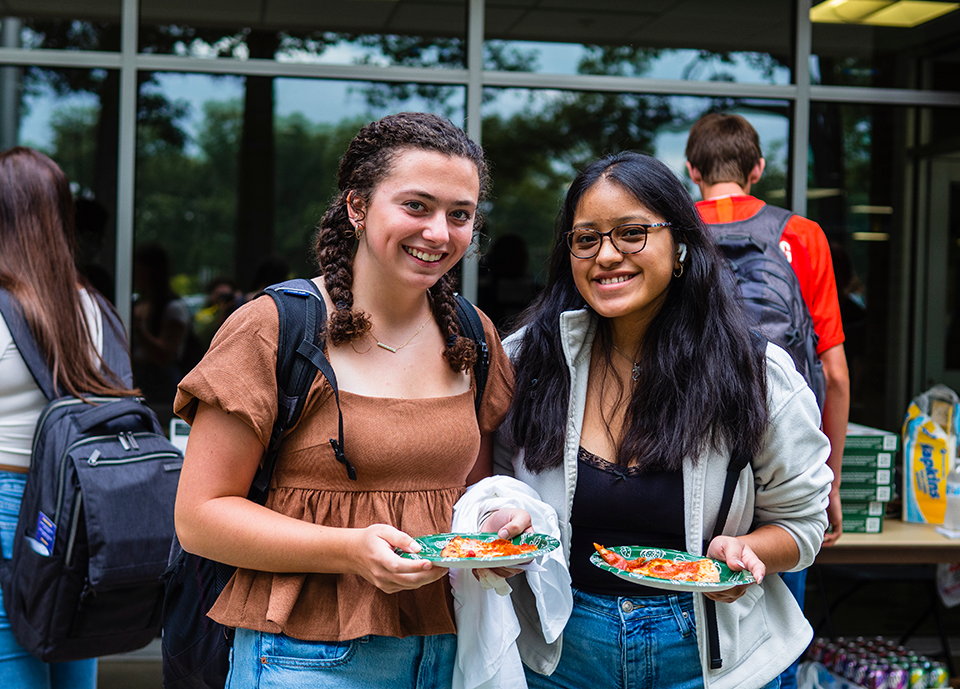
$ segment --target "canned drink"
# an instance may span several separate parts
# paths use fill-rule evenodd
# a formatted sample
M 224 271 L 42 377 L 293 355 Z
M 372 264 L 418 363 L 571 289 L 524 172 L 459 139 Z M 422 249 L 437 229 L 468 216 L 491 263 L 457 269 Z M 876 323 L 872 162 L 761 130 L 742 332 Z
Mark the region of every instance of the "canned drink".
M 879 664 L 874 664 L 868 668 L 862 686 L 866 689 L 885 689 L 887 681 L 888 672 L 887 668 Z
M 896 663 L 890 666 L 887 672 L 887 681 L 885 689 L 909 689 L 909 685 L 910 675 L 908 667 L 902 664 Z
M 949 686 L 949 673 L 945 664 L 940 662 L 933 662 L 928 672 L 926 686 L 930 689 L 941 689 Z
M 837 673 L 848 679 L 852 679 L 856 667 L 862 658 L 862 654 L 856 651 L 849 651 L 842 668 L 842 672 Z
M 823 637 L 818 637 L 813 640 L 807 652 L 808 658 L 819 663 L 822 657 L 822 651 L 827 642 Z
M 927 685 L 926 679 L 927 671 L 921 663 L 917 662 L 910 664 L 909 673 L 909 680 L 908 689 L 926 689 Z
M 873 664 L 868 658 L 862 658 L 857 661 L 852 672 L 852 676 L 848 678 L 856 684 L 862 686 L 866 680 L 867 673 Z
M 820 662 L 825 666 L 831 668 L 838 648 L 835 643 L 829 643 L 824 646 Z
M 836 673 L 841 674 L 845 665 L 849 652 L 846 647 L 839 647 L 836 652 L 833 658 L 833 662 L 827 666 Z

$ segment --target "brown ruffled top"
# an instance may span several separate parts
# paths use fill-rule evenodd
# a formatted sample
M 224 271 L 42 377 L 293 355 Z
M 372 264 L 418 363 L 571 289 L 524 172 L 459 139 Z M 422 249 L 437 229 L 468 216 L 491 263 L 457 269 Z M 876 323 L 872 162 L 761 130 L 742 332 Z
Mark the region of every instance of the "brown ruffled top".
M 491 432 L 501 423 L 510 401 L 513 373 L 491 320 L 482 315 L 491 363 L 479 416 L 474 407 L 474 390 L 448 397 L 417 399 L 374 398 L 340 391 L 346 453 L 357 472 L 358 481 L 350 481 L 343 465 L 335 459 L 329 440 L 337 437 L 338 415 L 331 388 L 319 374 L 309 393 L 300 423 L 285 438 L 280 451 L 267 502 L 268 508 L 298 519 L 334 527 L 365 527 L 375 523 L 387 523 L 415 537 L 450 531 L 453 506 L 465 490 L 465 482 L 479 451 L 481 433 Z M 283 634 L 303 640 L 341 641 L 370 634 L 398 637 L 455 632 L 450 589 L 447 577 L 415 590 L 388 595 L 359 576 L 344 574 L 284 574 L 241 569 L 232 578 L 209 614 L 223 625 Z M 237 310 L 220 329 L 203 361 L 180 383 L 174 411 L 189 423 L 193 420 L 199 400 L 240 417 L 254 429 L 265 447 L 277 412 L 276 367 L 278 316 L 272 300 L 264 296 Z

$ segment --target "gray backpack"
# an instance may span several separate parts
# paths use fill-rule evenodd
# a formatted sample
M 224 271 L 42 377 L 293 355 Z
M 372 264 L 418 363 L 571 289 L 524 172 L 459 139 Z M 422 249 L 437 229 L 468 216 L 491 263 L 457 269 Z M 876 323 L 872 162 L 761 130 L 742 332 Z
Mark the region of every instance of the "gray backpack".
M 155 413 L 140 398 L 88 396 L 83 399 L 61 394 L 14 298 L 0 288 L 0 309 L 20 352 L 42 392 L 50 399 L 38 421 L 11 559 L 0 566 L 3 601 L 14 637 L 30 654 L 46 662 L 60 662 L 131 651 L 147 645 L 159 635 L 164 588 L 162 580 L 174 531 L 173 510 L 183 454 L 165 438 Z M 120 321 L 101 298 L 106 365 L 129 387 L 131 378 L 129 357 Z
M 714 239 L 730 263 L 748 316 L 768 340 L 780 346 L 790 353 L 797 368 L 815 394 L 822 412 L 824 403 L 826 385 L 821 362 L 817 353 L 818 337 L 814 331 L 812 318 L 803 297 L 797 276 L 779 246 L 780 237 L 792 213 L 781 208 L 765 205 L 758 213 L 747 220 L 707 225 Z

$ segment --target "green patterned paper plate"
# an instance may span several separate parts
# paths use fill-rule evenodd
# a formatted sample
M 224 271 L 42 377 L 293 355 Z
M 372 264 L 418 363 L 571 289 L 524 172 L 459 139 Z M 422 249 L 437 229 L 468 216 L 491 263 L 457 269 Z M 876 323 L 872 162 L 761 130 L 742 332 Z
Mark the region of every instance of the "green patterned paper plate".
M 497 533 L 482 532 L 480 533 L 448 533 L 428 535 L 415 539 L 421 546 L 421 551 L 415 554 L 397 551 L 401 557 L 416 560 L 428 560 L 440 566 L 451 568 L 474 569 L 501 567 L 507 567 L 528 562 L 559 547 L 559 541 L 545 534 L 525 533 L 510 540 L 516 544 L 535 544 L 538 550 L 515 556 L 499 556 L 463 558 L 441 557 L 441 551 L 456 535 L 490 542 L 498 538 Z
M 589 557 L 592 564 L 625 580 L 655 588 L 674 591 L 711 592 L 722 591 L 740 585 L 755 583 L 753 576 L 748 570 L 733 572 L 725 563 L 714 560 L 720 572 L 720 581 L 716 583 L 687 581 L 675 581 L 642 575 L 617 568 L 605 562 L 599 553 L 595 552 Z M 611 546 L 609 550 L 629 560 L 640 558 L 664 558 L 679 562 L 692 561 L 702 558 L 685 552 L 666 549 L 635 546 Z

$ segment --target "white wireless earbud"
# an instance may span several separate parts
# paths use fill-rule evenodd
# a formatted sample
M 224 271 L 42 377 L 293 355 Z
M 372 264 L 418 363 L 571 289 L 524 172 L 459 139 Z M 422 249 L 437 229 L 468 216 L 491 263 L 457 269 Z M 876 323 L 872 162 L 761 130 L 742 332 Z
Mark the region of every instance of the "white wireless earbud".
M 682 242 L 678 244 L 678 258 L 681 264 L 684 262 L 687 254 L 687 248 L 685 243 Z

